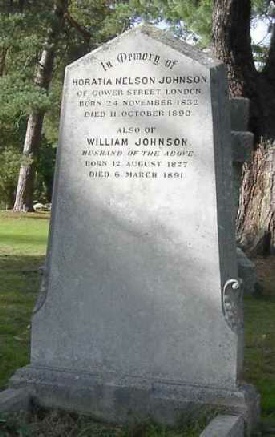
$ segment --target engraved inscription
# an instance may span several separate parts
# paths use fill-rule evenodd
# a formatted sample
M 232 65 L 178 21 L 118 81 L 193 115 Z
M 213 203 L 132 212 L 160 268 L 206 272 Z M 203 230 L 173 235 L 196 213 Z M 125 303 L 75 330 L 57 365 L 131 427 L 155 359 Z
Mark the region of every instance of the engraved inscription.
M 99 60 L 102 76 L 97 73 L 94 77 L 72 77 L 71 82 L 75 102 L 75 106 L 80 118 L 84 119 L 89 126 L 89 134 L 83 139 L 78 152 L 83 159 L 82 163 L 84 170 L 89 178 L 112 179 L 130 178 L 135 179 L 175 179 L 184 180 L 189 167 L 196 159 L 196 151 L 185 129 L 185 120 L 191 119 L 197 115 L 200 107 L 203 103 L 204 96 L 208 83 L 208 76 L 187 72 L 180 75 L 173 71 L 178 64 L 177 60 L 165 58 L 156 53 L 143 52 L 139 53 L 115 53 L 113 59 Z M 181 132 L 164 136 L 162 130 L 162 124 L 176 119 L 182 126 Z M 141 71 L 145 74 L 136 74 L 134 66 L 137 62 L 152 65 L 152 69 Z M 120 68 L 127 64 L 127 74 L 123 74 Z M 129 64 L 133 64 L 133 74 L 129 75 Z M 108 133 L 104 133 L 104 126 L 108 125 Z M 103 127 L 98 133 L 99 125 Z M 168 74 L 163 74 L 166 68 Z

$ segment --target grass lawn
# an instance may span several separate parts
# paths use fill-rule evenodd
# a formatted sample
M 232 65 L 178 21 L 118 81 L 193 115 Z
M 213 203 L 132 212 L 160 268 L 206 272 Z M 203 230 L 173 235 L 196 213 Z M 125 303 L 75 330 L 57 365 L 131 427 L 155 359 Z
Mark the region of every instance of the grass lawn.
M 0 389 L 4 388 L 9 378 L 16 369 L 23 366 L 29 362 L 29 343 L 31 311 L 34 305 L 40 281 L 40 268 L 43 264 L 46 248 L 49 215 L 47 213 L 23 214 L 0 212 Z M 244 302 L 245 314 L 245 329 L 246 341 L 244 371 L 244 379 L 254 384 L 261 394 L 263 419 L 273 425 L 275 421 L 275 257 L 264 259 L 257 259 L 256 261 L 261 291 L 257 297 L 246 297 Z M 190 437 L 199 435 L 199 423 L 197 429 L 189 429 L 172 430 L 158 427 L 152 424 L 145 424 L 139 431 L 101 425 L 81 416 L 52 412 L 48 415 L 40 412 L 33 424 L 29 425 L 27 416 L 21 417 L 8 418 L 4 415 L 0 415 L 0 436 L 18 435 L 31 436 L 61 436 L 65 435 L 78 436 L 101 436 L 110 437 L 137 436 Z M 41 432 L 36 429 L 37 421 L 48 431 Z
M 30 319 L 39 286 L 40 279 L 39 268 L 44 262 L 45 251 L 48 232 L 48 214 L 15 214 L 0 212 L 0 387 L 3 387 L 16 368 L 25 365 L 29 360 L 29 347 Z
M 260 291 L 258 297 L 246 297 L 244 301 L 245 319 L 245 341 L 246 339 L 244 370 L 244 379 L 248 382 L 254 383 L 261 395 L 262 414 L 264 419 L 271 420 L 275 429 L 275 256 L 267 258 L 259 258 L 255 260 L 256 268 L 260 287 Z

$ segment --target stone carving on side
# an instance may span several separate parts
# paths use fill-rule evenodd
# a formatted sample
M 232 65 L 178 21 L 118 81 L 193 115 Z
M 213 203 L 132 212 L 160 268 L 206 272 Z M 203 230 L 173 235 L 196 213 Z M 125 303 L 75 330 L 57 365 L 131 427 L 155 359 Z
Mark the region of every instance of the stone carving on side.
M 224 285 L 222 292 L 222 310 L 225 317 L 226 322 L 230 328 L 233 332 L 237 332 L 242 326 L 242 320 L 240 311 L 241 299 L 241 281 L 234 279 L 228 279 Z
M 36 314 L 43 306 L 46 300 L 47 295 L 48 283 L 48 270 L 47 272 L 45 268 L 43 268 L 40 270 L 42 274 L 42 277 L 40 289 L 35 306 L 33 310 L 33 314 Z

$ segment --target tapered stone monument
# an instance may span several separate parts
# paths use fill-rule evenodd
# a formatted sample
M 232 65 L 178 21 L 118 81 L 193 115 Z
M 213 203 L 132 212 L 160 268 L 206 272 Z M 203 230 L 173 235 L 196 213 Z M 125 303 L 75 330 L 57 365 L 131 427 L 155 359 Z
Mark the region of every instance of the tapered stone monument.
M 143 26 L 129 31 L 68 66 L 64 86 L 59 144 L 49 244 L 43 286 L 33 317 L 30 365 L 18 371 L 11 381 L 14 386 L 27 386 L 42 405 L 60 407 L 90 413 L 97 417 L 112 421 L 141 420 L 149 416 L 162 422 L 173 423 L 187 410 L 208 405 L 243 414 L 248 424 L 256 415 L 258 399 L 252 387 L 241 385 L 243 334 L 241 287 L 238 280 L 234 234 L 232 191 L 232 165 L 227 87 L 224 65 L 154 27 Z

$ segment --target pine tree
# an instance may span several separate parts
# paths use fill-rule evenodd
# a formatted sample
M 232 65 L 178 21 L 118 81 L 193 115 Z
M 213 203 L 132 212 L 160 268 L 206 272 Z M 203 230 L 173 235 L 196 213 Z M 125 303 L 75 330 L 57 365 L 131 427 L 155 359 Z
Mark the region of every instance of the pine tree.
M 7 15 L 15 17 L 20 16 L 24 17 L 26 28 L 36 12 L 36 22 L 40 20 L 40 28 L 34 36 L 39 35 L 40 46 L 44 45 L 41 54 L 37 58 L 33 83 L 29 85 L 36 93 L 39 98 L 30 100 L 32 103 L 28 109 L 28 119 L 20 170 L 18 179 L 16 197 L 13 209 L 17 211 L 33 211 L 33 198 L 38 156 L 41 143 L 44 120 L 53 98 L 59 107 L 60 94 L 64 68 L 66 64 L 88 52 L 99 44 L 116 35 L 124 28 L 128 26 L 130 22 L 125 8 L 118 4 L 116 8 L 110 8 L 104 0 L 55 0 L 48 3 L 46 8 L 41 9 L 42 2 L 20 2 L 15 9 L 16 2 L 12 2 L 12 7 L 8 9 Z M 51 126 L 51 120 L 57 125 L 58 111 L 55 111 L 56 117 L 54 121 L 50 115 L 46 124 Z M 59 68 L 54 67 L 58 64 Z M 42 43 L 42 34 L 44 39 Z
M 15 203 L 13 209 L 15 211 L 33 211 L 33 198 L 36 163 L 39 146 L 41 142 L 41 136 L 43 123 L 45 112 L 44 108 L 39 108 L 32 111 L 28 119 L 27 127 L 23 151 L 24 161 L 22 161 L 19 173 Z M 37 86 L 47 92 L 52 78 L 55 53 L 58 37 L 64 28 L 65 22 L 65 15 L 68 11 L 68 0 L 60 0 L 55 3 L 53 8 L 51 24 L 47 31 L 47 37 L 46 37 L 40 59 L 38 63 L 34 81 Z

